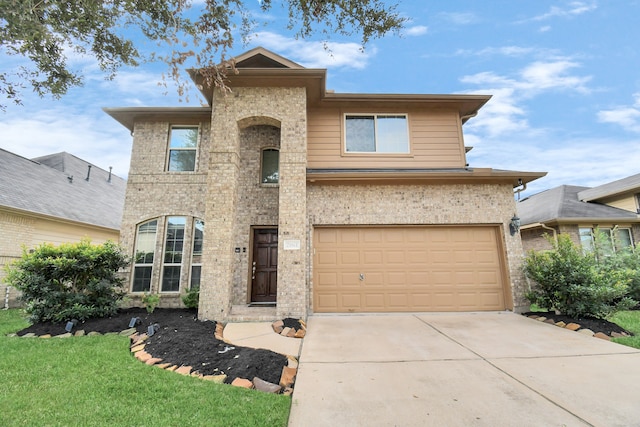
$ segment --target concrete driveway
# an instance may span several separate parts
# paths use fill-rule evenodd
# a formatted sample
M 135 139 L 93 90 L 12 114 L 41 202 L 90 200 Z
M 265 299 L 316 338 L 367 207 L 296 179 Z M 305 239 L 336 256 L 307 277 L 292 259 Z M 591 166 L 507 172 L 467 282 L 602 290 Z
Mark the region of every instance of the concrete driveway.
M 508 312 L 493 313 L 361 315 L 314 315 L 307 320 L 308 332 L 303 342 L 289 423 L 290 427 L 329 426 L 640 426 L 640 351 L 533 320 Z

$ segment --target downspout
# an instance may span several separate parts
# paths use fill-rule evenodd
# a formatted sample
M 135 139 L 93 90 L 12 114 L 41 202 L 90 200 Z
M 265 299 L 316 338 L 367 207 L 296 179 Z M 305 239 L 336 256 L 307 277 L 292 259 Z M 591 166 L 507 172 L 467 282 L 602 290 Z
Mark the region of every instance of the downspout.
M 557 244 L 558 243 L 557 232 L 554 228 L 546 226 L 544 223 L 539 223 L 540 226 L 544 229 L 552 231 L 553 235 L 554 242 Z
M 514 191 L 514 195 L 517 194 L 518 196 L 518 200 L 520 200 L 520 193 L 526 190 L 527 186 L 525 182 L 524 184 L 522 181 L 522 179 L 518 179 L 518 186 L 522 187 L 515 190 Z

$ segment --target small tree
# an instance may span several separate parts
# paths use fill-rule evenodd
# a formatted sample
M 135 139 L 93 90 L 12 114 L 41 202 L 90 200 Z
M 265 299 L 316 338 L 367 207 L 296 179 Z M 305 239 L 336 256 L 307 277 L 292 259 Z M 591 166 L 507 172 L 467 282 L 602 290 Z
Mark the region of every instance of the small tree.
M 22 292 L 21 298 L 26 304 L 26 310 L 32 322 L 54 321 L 61 322 L 73 319 L 83 320 L 93 317 L 104 317 L 115 313 L 125 293 L 121 287 L 122 281 L 116 273 L 128 264 L 128 260 L 119 247 L 111 241 L 100 245 L 92 245 L 88 239 L 77 243 L 60 245 L 42 244 L 32 251 L 23 250 L 22 258 L 6 267 L 7 275 L 5 281 Z
M 529 301 L 549 309 L 554 309 L 570 316 L 578 317 L 585 316 L 604 318 L 616 311 L 627 309 L 637 304 L 629 295 L 629 285 L 634 277 L 630 269 L 605 268 L 604 264 L 598 262 L 593 252 L 583 253 L 582 248 L 573 243 L 568 235 L 560 234 L 556 243 L 549 238 L 554 250 L 543 252 L 530 252 L 525 260 L 524 273 L 537 284 L 526 296 Z

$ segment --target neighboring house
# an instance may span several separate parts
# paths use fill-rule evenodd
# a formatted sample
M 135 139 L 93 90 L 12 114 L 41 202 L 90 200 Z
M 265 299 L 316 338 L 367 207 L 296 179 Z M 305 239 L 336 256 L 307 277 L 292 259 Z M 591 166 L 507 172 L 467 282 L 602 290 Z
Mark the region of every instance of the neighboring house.
M 615 250 L 624 247 L 635 246 L 640 240 L 640 173 L 629 177 L 592 188 L 566 185 L 561 186 L 533 195 L 518 202 L 518 214 L 521 220 L 521 237 L 525 251 L 552 249 L 545 235 L 553 237 L 560 233 L 568 233 L 574 242 L 582 245 L 587 251 L 592 247 L 595 229 L 599 229 L 608 235 L 611 241 L 611 248 Z
M 126 185 L 126 181 L 66 152 L 36 158 L 31 160 L 0 149 L 0 228 L 2 235 L 0 242 L 0 306 L 4 306 L 7 299 L 15 306 L 16 289 L 5 286 L 1 279 L 5 275 L 3 266 L 21 257 L 23 247 L 31 249 L 42 243 L 52 243 L 77 242 L 88 236 L 96 245 L 111 240 L 118 243 Z
M 121 242 L 136 259 L 130 273 L 130 290 L 134 300 L 147 292 L 160 293 L 162 306 L 180 306 L 180 295 L 193 286 L 200 286 L 199 317 L 218 320 L 299 317 L 321 312 L 463 311 L 521 309 L 525 304 L 521 272 L 522 248 L 519 236 L 509 234 L 509 224 L 515 213 L 514 188 L 545 174 L 468 167 L 461 126 L 490 99 L 490 95 L 340 94 L 325 90 L 326 69 L 308 69 L 259 47 L 235 58 L 238 73 L 228 75 L 229 94 L 202 84 L 199 74 L 191 73 L 210 105 L 202 108 L 113 108 L 104 110 L 134 133 Z

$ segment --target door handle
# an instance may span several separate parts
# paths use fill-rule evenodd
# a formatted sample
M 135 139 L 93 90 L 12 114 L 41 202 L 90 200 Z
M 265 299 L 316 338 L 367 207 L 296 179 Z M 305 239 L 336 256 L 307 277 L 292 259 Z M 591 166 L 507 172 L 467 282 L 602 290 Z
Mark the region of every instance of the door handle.
M 359 279 L 360 281 L 364 281 L 365 277 L 364 273 L 360 273 L 359 275 Z
M 255 278 L 256 267 L 256 263 L 255 260 L 252 264 L 252 280 L 256 279 Z

